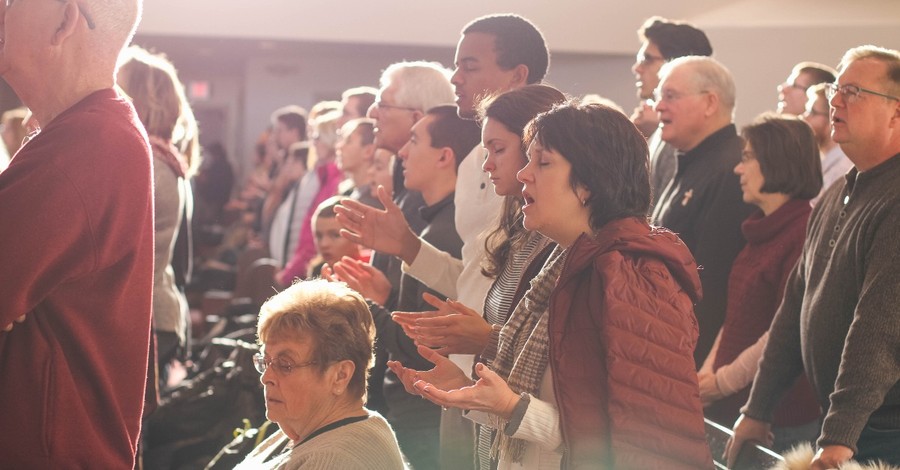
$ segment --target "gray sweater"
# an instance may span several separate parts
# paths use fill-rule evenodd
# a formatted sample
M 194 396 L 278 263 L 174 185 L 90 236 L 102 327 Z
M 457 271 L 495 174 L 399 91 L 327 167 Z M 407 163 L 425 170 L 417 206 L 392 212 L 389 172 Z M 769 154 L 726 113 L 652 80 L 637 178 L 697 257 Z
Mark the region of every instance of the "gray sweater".
M 395 436 L 386 421 L 378 414 L 371 411 L 368 419 L 350 424 L 328 431 L 292 448 L 288 437 L 280 430 L 265 440 L 244 459 L 234 470 L 291 470 L 295 469 L 312 470 L 400 470 L 405 468 Z M 281 448 L 290 449 L 275 455 L 271 455 Z
M 857 450 L 858 437 L 867 424 L 879 428 L 900 429 L 900 158 L 899 154 L 874 168 L 860 173 L 853 169 L 826 192 L 812 213 L 803 252 L 788 282 L 783 302 L 773 321 L 768 342 L 744 413 L 753 418 L 770 421 L 773 409 L 782 394 L 804 369 L 815 389 L 821 405 L 827 412 L 818 446 L 838 444 Z

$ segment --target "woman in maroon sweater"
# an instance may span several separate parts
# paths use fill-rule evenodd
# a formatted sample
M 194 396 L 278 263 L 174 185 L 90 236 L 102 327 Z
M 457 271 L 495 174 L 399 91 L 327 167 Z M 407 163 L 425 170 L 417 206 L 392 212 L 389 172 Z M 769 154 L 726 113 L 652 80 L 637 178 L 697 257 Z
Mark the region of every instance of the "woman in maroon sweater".
M 745 143 L 741 161 L 734 170 L 739 176 L 744 201 L 760 208 L 743 222 L 741 229 L 748 243 L 734 261 L 729 279 L 726 318 L 715 345 L 699 374 L 701 391 L 706 417 L 728 426 L 737 419 L 740 407 L 746 402 L 759 357 L 767 337 L 766 333 L 782 298 L 786 281 L 800 254 L 811 209 L 809 200 L 817 195 L 822 185 L 822 171 L 814 136 L 809 126 L 797 118 L 766 113 L 742 130 Z M 775 449 L 780 451 L 800 440 L 814 440 L 818 429 L 819 408 L 809 382 L 803 377 L 782 401 L 775 415 Z

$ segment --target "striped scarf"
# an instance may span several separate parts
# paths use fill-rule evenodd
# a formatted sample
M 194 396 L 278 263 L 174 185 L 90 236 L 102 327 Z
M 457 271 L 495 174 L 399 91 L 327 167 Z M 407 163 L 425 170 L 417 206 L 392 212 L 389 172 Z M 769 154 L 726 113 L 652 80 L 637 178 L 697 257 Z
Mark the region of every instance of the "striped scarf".
M 500 331 L 497 355 L 490 367 L 500 376 L 506 378 L 509 386 L 516 393 L 527 393 L 538 397 L 541 380 L 547 368 L 549 350 L 548 319 L 549 299 L 562 271 L 567 252 L 562 248 L 557 246 L 551 254 L 541 271 L 531 280 L 530 288 L 518 304 L 507 322 Z M 504 423 L 498 429 L 493 444 L 491 452 L 493 458 L 498 458 L 501 449 L 510 456 L 513 462 L 522 462 L 526 441 L 509 437 L 502 431 Z

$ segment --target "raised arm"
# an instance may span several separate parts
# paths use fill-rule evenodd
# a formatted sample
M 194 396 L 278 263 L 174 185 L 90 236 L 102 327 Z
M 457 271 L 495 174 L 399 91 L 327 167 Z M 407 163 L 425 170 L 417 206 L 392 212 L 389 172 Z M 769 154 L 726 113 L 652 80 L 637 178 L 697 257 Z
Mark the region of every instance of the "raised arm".
M 401 210 L 389 196 L 383 186 L 379 186 L 376 191 L 376 195 L 385 208 L 381 210 L 350 199 L 343 199 L 341 204 L 335 207 L 336 219 L 342 226 L 341 235 L 353 242 L 374 250 L 399 257 L 406 263 L 411 263 L 415 260 L 422 242 L 410 228 Z

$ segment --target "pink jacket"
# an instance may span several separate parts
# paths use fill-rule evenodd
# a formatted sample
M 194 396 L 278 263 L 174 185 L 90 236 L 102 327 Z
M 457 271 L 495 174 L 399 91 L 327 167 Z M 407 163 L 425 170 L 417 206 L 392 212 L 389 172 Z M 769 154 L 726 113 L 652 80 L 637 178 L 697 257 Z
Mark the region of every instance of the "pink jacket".
M 306 278 L 309 263 L 316 254 L 316 250 L 313 237 L 312 220 L 313 215 L 320 204 L 328 198 L 336 195 L 339 184 L 343 178 L 343 174 L 337 167 L 335 162 L 331 161 L 315 168 L 319 178 L 320 188 L 308 211 L 305 215 L 299 238 L 299 242 L 293 255 L 285 267 L 279 280 L 284 285 L 289 285 L 294 278 Z

